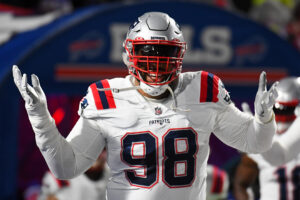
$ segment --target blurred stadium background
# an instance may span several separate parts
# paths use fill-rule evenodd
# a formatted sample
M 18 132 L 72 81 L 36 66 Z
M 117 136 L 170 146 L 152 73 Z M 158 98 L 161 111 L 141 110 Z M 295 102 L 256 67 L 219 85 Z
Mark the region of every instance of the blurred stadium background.
M 222 79 L 234 102 L 239 108 L 241 102 L 246 101 L 252 105 L 255 97 L 259 74 L 262 70 L 266 71 L 269 84 L 286 76 L 300 76 L 300 15 L 298 1 L 294 0 L 217 0 L 163 1 L 143 1 L 126 0 L 122 1 L 88 0 L 84 1 L 76 0 L 0 0 L 0 154 L 0 200 L 31 199 L 39 187 L 41 179 L 47 167 L 34 141 L 34 135 L 30 126 L 22 100 L 13 82 L 11 72 L 11 66 L 16 63 L 23 72 L 37 74 L 48 99 L 49 110 L 55 119 L 60 131 L 66 135 L 77 120 L 77 111 L 80 99 L 84 95 L 89 84 L 96 80 L 127 75 L 127 70 L 121 59 L 122 44 L 129 26 L 141 14 L 148 11 L 160 11 L 168 13 L 180 24 L 188 45 L 183 67 L 184 71 L 206 70 L 215 73 Z M 223 144 L 212 135 L 210 143 L 212 148 L 209 162 L 223 168 L 231 175 L 234 170 L 235 165 L 239 158 L 239 153 Z

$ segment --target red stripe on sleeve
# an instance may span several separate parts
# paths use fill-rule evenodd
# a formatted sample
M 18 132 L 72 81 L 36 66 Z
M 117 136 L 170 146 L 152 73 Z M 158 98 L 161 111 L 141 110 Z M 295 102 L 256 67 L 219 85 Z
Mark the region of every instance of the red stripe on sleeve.
M 214 102 L 218 102 L 218 98 L 219 88 L 218 89 L 219 85 L 219 76 L 218 78 L 215 74 L 213 77 L 213 97 L 212 101 Z
M 206 102 L 207 94 L 207 80 L 208 72 L 202 71 L 201 76 L 200 94 L 200 102 Z
M 91 88 L 95 103 L 97 110 L 102 110 L 103 108 L 103 106 L 97 89 L 96 83 L 94 83 L 90 85 L 90 89 Z
M 109 106 L 109 108 L 116 108 L 116 107 L 113 95 L 111 90 L 106 90 L 105 93 Z M 109 83 L 107 79 L 101 81 L 104 88 L 110 88 L 110 87 Z

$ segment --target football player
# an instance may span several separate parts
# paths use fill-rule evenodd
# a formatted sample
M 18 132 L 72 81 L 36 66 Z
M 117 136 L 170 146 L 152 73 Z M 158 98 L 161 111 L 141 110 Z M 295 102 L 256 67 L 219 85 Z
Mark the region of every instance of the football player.
M 87 94 L 81 102 L 79 112 L 80 118 L 66 139 L 59 133 L 47 108 L 46 97 L 40 85 L 37 75 L 31 75 L 32 86 L 27 83 L 27 75 L 21 73 L 17 66 L 12 68 L 15 83 L 24 99 L 27 112 L 35 134 L 36 142 L 53 174 L 60 179 L 70 179 L 82 173 L 91 166 L 106 145 L 108 161 L 112 176 L 107 187 L 107 196 L 109 200 L 134 200 L 141 199 L 146 200 L 205 199 L 206 181 L 206 167 L 209 154 L 209 137 L 212 132 L 226 144 L 245 152 L 258 153 L 265 151 L 271 147 L 272 139 L 275 133 L 276 125 L 272 108 L 277 96 L 276 82 L 268 91 L 266 87 L 266 72 L 261 72 L 255 103 L 255 117 L 247 115 L 236 108 L 232 102 L 219 77 L 211 73 L 203 71 L 181 73 L 183 58 L 186 48 L 186 44 L 179 26 L 169 15 L 159 12 L 148 12 L 141 16 L 130 26 L 124 44 L 123 59 L 128 68 L 129 75 L 124 78 L 117 78 L 95 82 L 89 86 Z
M 240 163 L 237 168 L 236 174 L 234 180 L 234 194 L 237 200 L 241 199 L 242 200 L 248 199 L 247 189 L 249 189 L 255 182 L 258 177 L 259 180 L 260 200 L 273 199 L 300 199 L 299 177 L 300 167 L 300 147 L 299 143 L 300 139 L 299 133 L 300 124 L 299 117 L 296 119 L 295 111 L 300 99 L 300 83 L 298 78 L 292 77 L 281 79 L 278 85 L 278 97 L 274 106 L 275 117 L 277 124 L 277 133 L 274 138 L 274 142 L 272 148 L 262 154 L 248 154 L 243 155 Z M 248 105 L 244 103 L 243 110 L 251 115 L 250 110 Z

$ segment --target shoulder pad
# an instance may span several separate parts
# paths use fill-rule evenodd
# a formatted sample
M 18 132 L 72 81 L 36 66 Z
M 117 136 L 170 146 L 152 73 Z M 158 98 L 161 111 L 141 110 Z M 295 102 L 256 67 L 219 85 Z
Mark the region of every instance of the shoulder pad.
M 232 103 L 231 102 L 229 94 L 225 88 L 223 83 L 222 82 L 219 77 L 211 73 L 205 71 L 201 71 L 200 84 L 200 103 L 209 102 L 214 102 L 214 103 L 218 102 L 222 102 L 228 104 Z
M 111 90 L 108 89 L 110 88 L 109 81 L 106 79 L 91 84 L 88 88 L 86 96 L 82 98 L 80 102 L 78 114 L 80 115 L 85 111 L 93 111 L 93 112 L 101 110 L 114 109 L 116 108 L 116 106 L 113 94 Z
M 111 90 L 110 89 L 109 91 L 110 87 L 108 80 L 106 79 L 107 80 L 102 80 L 92 84 L 89 87 L 91 90 L 93 97 L 97 110 L 101 110 L 106 109 L 116 108 L 116 107 L 113 95 Z
M 201 72 L 200 83 L 200 103 L 205 102 L 218 102 L 219 84 L 219 77 L 211 73 L 204 71 Z

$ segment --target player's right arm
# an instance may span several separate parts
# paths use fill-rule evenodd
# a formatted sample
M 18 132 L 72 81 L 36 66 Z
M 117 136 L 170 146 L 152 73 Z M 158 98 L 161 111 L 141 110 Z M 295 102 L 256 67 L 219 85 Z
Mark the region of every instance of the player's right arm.
M 233 182 L 233 194 L 236 200 L 245 200 L 250 199 L 249 195 L 247 191 L 254 183 L 258 175 L 259 171 L 258 167 L 255 161 L 254 161 L 246 155 L 244 154 L 241 159 L 240 163 L 237 167 Z
M 12 70 L 14 81 L 21 95 L 25 101 L 25 107 L 35 135 L 36 143 L 39 148 L 51 171 L 58 179 L 70 179 L 86 171 L 97 159 L 105 144 L 104 139 L 100 133 L 99 135 L 99 128 L 95 121 L 81 117 L 79 119 L 66 139 L 60 134 L 53 119 L 48 111 L 46 97 L 40 85 L 38 77 L 34 74 L 31 76 L 32 86 L 27 83 L 27 74 L 22 75 L 18 67 L 14 65 Z

